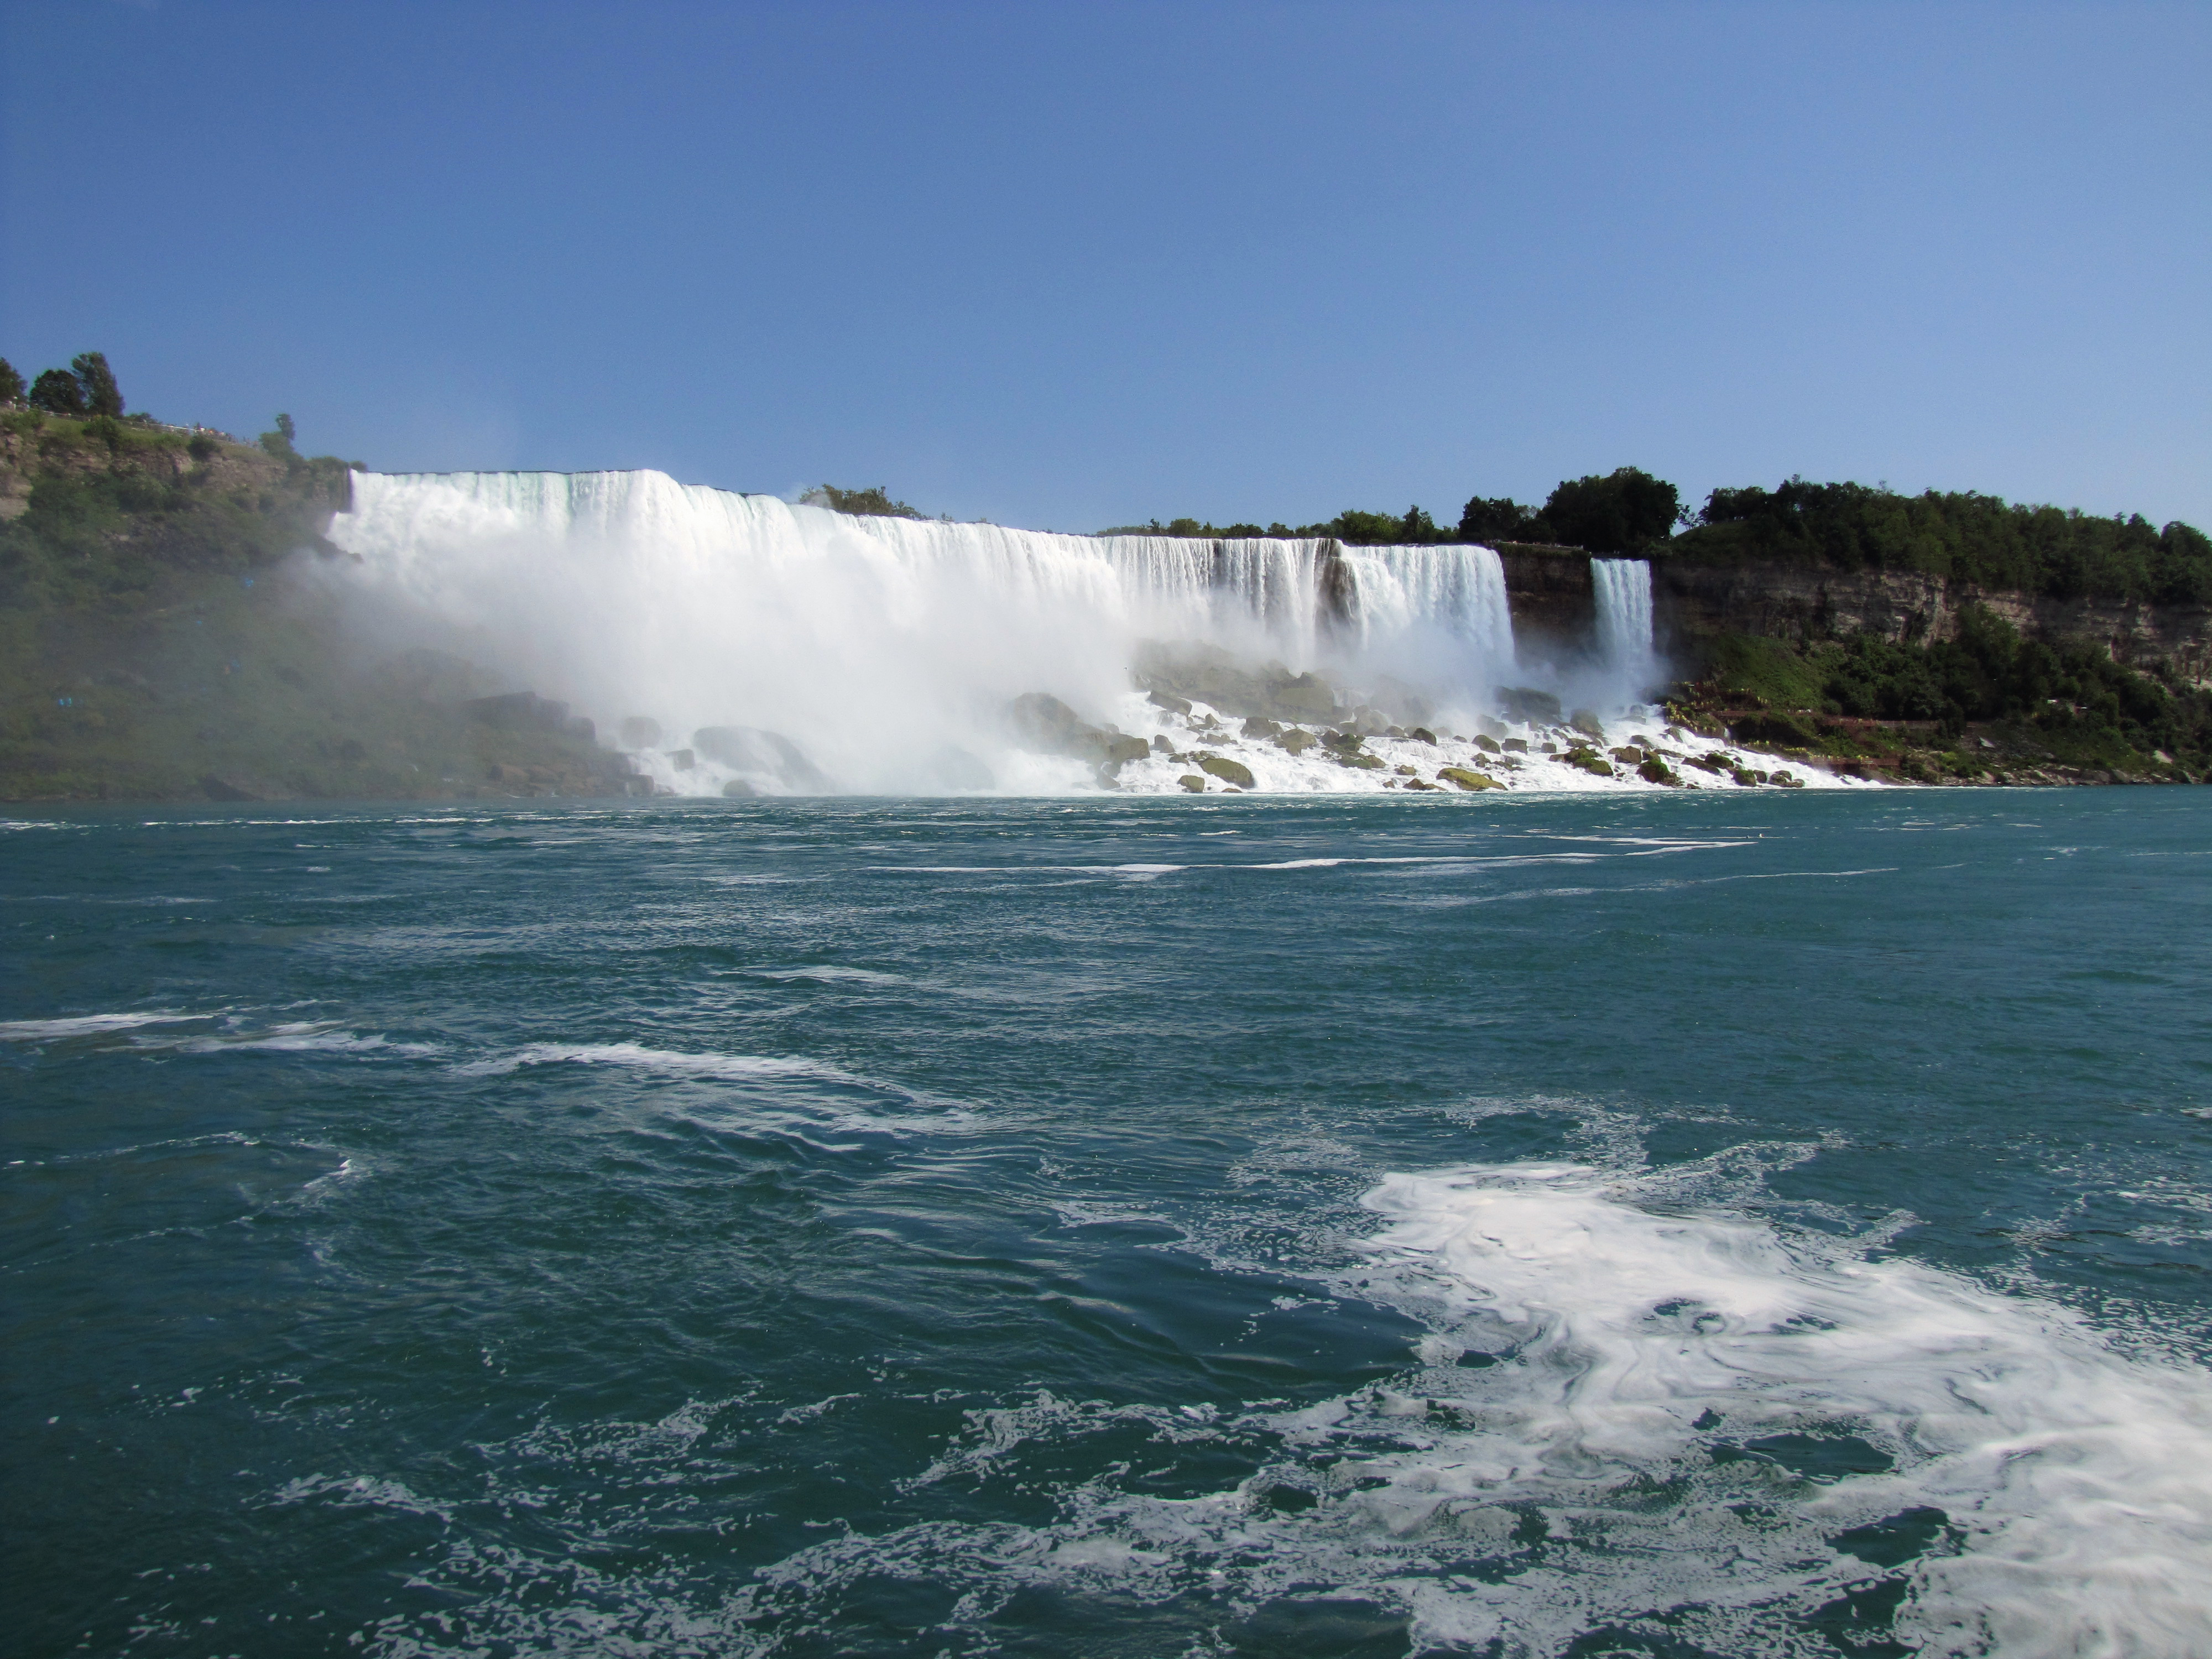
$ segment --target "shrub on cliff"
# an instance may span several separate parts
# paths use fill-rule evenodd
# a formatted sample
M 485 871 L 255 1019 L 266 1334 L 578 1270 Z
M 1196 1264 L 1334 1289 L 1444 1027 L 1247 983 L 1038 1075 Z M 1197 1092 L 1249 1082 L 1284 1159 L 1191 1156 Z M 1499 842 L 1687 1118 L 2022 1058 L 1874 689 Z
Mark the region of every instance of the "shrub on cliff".
M 21 373 L 3 358 L 0 358 L 0 404 L 12 404 L 23 400 L 26 386 Z
M 803 504 L 822 507 L 843 514 L 866 516 L 891 516 L 922 520 L 927 516 L 908 504 L 889 498 L 886 488 L 881 485 L 850 490 L 825 483 L 806 492 L 800 499 Z

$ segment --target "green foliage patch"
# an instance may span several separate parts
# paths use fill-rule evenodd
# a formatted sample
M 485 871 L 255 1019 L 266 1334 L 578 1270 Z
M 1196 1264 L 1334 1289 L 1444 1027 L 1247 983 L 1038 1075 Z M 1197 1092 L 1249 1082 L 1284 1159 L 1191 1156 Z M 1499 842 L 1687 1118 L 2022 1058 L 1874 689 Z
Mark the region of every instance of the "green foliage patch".
M 2212 539 L 2178 520 L 2157 530 L 2141 516 L 2103 518 L 2049 506 L 2012 505 L 1991 495 L 1929 492 L 1914 497 L 1855 483 L 1820 484 L 1793 478 L 1771 491 L 1757 487 L 1715 490 L 1694 524 L 1666 544 L 1664 558 L 1704 563 L 1776 562 L 1837 568 L 1913 570 L 1967 582 L 1989 590 L 2009 590 L 2069 599 L 2088 597 L 2183 604 L 2212 603 Z

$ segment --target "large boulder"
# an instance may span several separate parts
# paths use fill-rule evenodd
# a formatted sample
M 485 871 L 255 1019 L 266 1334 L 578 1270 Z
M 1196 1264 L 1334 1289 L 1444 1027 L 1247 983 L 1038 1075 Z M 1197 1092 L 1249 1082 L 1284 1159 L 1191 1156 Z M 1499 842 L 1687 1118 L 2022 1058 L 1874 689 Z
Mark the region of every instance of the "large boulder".
M 1586 708 L 1577 708 L 1571 714 L 1567 723 L 1573 730 L 1598 742 L 1604 742 L 1607 735 L 1601 720 L 1595 711 Z
M 1463 791 L 1474 792 L 1504 787 L 1496 780 L 1486 775 L 1455 766 L 1449 766 L 1438 769 L 1437 775 L 1439 779 L 1455 785 Z
M 1592 750 L 1578 744 L 1570 749 L 1564 757 L 1567 763 L 1596 776 L 1613 777 L 1615 774 L 1611 765 Z
M 1068 704 L 1048 694 L 1033 691 L 1015 699 L 1006 708 L 1006 721 L 1018 743 L 1036 752 L 1062 755 L 1116 769 L 1124 763 L 1142 758 L 1152 751 L 1148 740 L 1084 721 Z
M 1236 716 L 1289 721 L 1328 720 L 1336 713 L 1335 688 L 1316 673 L 1293 674 L 1279 661 L 1255 665 L 1217 647 L 1197 642 L 1155 642 L 1144 646 L 1132 671 L 1136 684 L 1162 706 L 1173 708 L 1176 702 L 1199 702 Z
M 1177 781 L 1180 787 L 1188 793 L 1203 793 L 1206 787 L 1205 777 L 1187 774 L 1180 776 Z
M 1295 757 L 1315 746 L 1321 741 L 1311 732 L 1294 727 L 1284 731 L 1273 739 L 1277 746 Z
M 1248 790 L 1256 787 L 1255 775 L 1247 767 L 1237 762 L 1213 755 L 1200 755 L 1196 761 L 1201 770 L 1228 784 Z

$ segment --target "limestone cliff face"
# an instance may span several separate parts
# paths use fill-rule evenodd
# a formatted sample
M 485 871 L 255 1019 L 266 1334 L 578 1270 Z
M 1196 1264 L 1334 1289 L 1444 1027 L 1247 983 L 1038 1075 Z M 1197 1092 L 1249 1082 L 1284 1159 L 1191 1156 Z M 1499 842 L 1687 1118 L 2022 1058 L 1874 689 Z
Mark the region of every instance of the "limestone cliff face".
M 1802 640 L 1868 631 L 1893 641 L 1920 643 L 1954 636 L 1962 606 L 1982 605 L 2027 635 L 2057 644 L 2091 645 L 2125 665 L 2145 670 L 2163 665 L 2195 685 L 2212 685 L 2212 607 L 2096 599 L 2066 599 L 1981 587 L 1920 572 L 1900 570 L 1844 571 L 1791 564 L 1705 565 L 1672 562 L 1662 556 L 1652 561 L 1655 623 L 1662 652 L 1678 656 L 1693 653 L 1698 638 L 1721 633 L 1742 633 Z M 1575 649 L 1589 648 L 1595 612 L 1589 556 L 1578 550 L 1520 547 L 1500 549 L 1516 630 Z
M 2156 605 L 2145 601 L 2055 598 L 1980 587 L 1921 572 L 1891 570 L 1841 571 L 1786 565 L 1705 566 L 1662 561 L 1654 563 L 1654 616 L 1663 645 L 1688 646 L 1701 634 L 1730 631 L 1798 638 L 1868 631 L 1894 641 L 1920 643 L 1955 635 L 1960 608 L 1978 604 L 2014 625 L 2022 635 L 2057 644 L 2092 646 L 2127 666 L 2146 670 L 2163 664 L 2195 684 L 2212 684 L 2212 607 Z
M 1498 548 L 1504 569 L 1516 637 L 1561 647 L 1574 652 L 1588 651 L 1594 646 L 1595 599 L 1589 556 L 1579 550 L 1507 544 Z

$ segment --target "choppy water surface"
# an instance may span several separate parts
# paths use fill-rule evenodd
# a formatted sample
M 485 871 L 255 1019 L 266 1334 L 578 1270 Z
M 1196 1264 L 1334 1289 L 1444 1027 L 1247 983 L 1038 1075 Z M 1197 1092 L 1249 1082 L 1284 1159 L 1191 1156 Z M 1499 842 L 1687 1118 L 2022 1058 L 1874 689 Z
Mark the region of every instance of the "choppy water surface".
M 208 1654 L 2199 1654 L 2212 1650 L 2212 1190 L 2211 803 L 2198 791 L 1571 799 L 807 802 L 74 817 L 0 830 L 8 1650 Z

